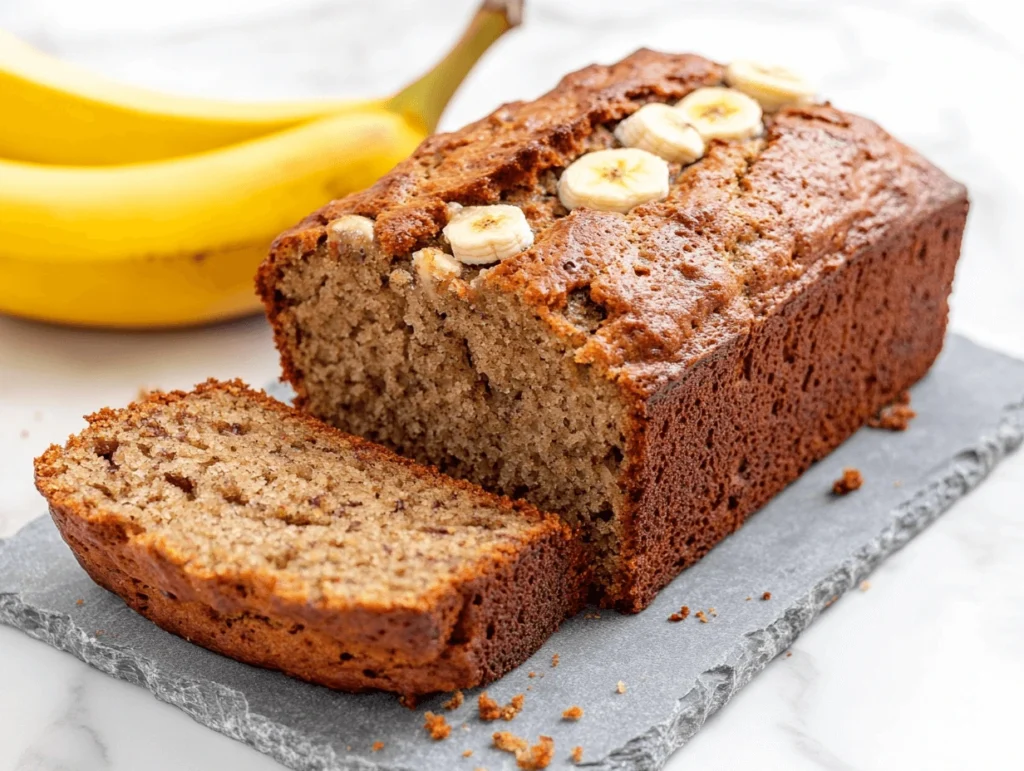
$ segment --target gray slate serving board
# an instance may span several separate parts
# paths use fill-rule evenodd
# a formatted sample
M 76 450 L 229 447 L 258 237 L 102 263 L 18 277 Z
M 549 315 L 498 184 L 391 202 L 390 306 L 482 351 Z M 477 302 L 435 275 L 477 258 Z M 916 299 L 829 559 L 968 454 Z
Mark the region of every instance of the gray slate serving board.
M 204 724 L 248 744 L 295 769 L 514 769 L 514 757 L 488 747 L 493 730 L 509 730 L 534 742 L 540 733 L 554 737 L 557 756 L 550 768 L 570 767 L 569 754 L 575 744 L 585 747 L 584 768 L 656 769 L 741 687 L 794 640 L 832 600 L 860 582 L 886 556 L 902 546 L 975 485 L 1024 439 L 1024 363 L 995 353 L 953 335 L 933 372 L 912 391 L 917 416 L 907 433 L 862 430 L 783 493 L 698 564 L 677 578 L 645 613 L 630 617 L 604 611 L 599 619 L 580 616 L 567 622 L 531 660 L 488 689 L 503 704 L 515 693 L 526 692 L 526 707 L 514 721 L 484 724 L 477 719 L 473 693 L 455 713 L 446 713 L 455 728 L 449 741 L 430 742 L 422 728 L 424 710 L 440 711 L 440 697 L 413 711 L 400 706 L 393 696 L 339 694 L 217 656 L 160 630 L 88 580 L 46 516 L 31 523 L 11 539 L 0 541 L 0 619 L 117 677 L 143 686 Z M 840 499 L 828 495 L 832 483 L 847 465 L 861 469 L 866 481 L 862 490 Z M 714 606 L 719 614 L 704 625 L 692 617 L 681 623 L 667 623 L 667 616 L 684 604 L 695 610 Z M 561 711 L 576 703 L 587 713 L 579 723 L 560 721 Z M 626 694 L 615 693 L 619 680 L 627 685 Z M 370 751 L 375 741 L 385 742 L 383 751 Z M 558 668 L 550 666 L 553 653 L 561 656 Z M 460 757 L 465 748 L 475 751 L 471 759 Z M 758 599 L 769 590 L 771 601 Z

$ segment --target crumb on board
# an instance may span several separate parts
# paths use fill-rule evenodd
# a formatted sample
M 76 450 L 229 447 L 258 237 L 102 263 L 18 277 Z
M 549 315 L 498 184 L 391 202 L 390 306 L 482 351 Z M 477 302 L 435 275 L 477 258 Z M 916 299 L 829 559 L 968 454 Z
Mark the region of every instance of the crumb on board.
M 537 745 L 530 746 L 526 740 L 509 732 L 495 732 L 492 736 L 493 746 L 497 749 L 507 752 L 514 753 L 518 768 L 528 771 L 540 771 L 548 766 L 553 758 L 555 747 L 554 740 L 548 736 L 540 736 Z
M 84 603 L 84 599 L 82 598 L 80 598 L 76 600 L 76 605 L 78 606 L 82 606 Z
M 752 596 L 748 596 L 744 599 L 747 601 L 751 601 L 752 600 Z
M 494 747 L 505 752 L 514 753 L 518 768 L 528 771 L 540 771 L 548 766 L 553 758 L 555 746 L 553 738 L 546 736 L 540 736 L 537 744 L 530 747 L 526 740 L 507 732 L 495 732 L 492 737 Z
M 503 720 L 510 721 L 522 710 L 525 700 L 525 695 L 521 693 L 513 696 L 509 704 L 502 708 L 501 716 Z
M 495 732 L 492 736 L 493 746 L 500 750 L 508 752 L 516 752 L 527 749 L 528 745 L 526 740 L 509 732 Z
M 535 671 L 531 671 L 529 672 L 528 673 L 528 677 L 532 679 L 536 677 L 536 673 Z
M 540 771 L 548 767 L 554 755 L 555 746 L 554 741 L 550 736 L 539 736 L 538 743 L 529 747 L 524 751 L 516 752 L 516 760 L 518 768 L 528 771 Z
M 456 690 L 449 699 L 442 703 L 442 707 L 449 711 L 457 710 L 464 702 L 464 696 L 461 690 Z
M 574 763 L 578 763 L 582 762 L 583 758 L 583 746 L 574 746 L 571 753 L 571 758 Z
M 860 471 L 854 468 L 844 468 L 842 476 L 833 483 L 832 491 L 833 495 L 842 496 L 859 489 L 863 484 L 863 477 Z
M 601 614 L 593 611 L 589 611 L 584 614 L 584 619 L 601 619 Z
M 478 695 L 478 711 L 480 719 L 484 721 L 491 721 L 499 719 L 501 715 L 501 706 L 485 691 Z
M 522 710 L 525 699 L 525 694 L 514 695 L 508 705 L 502 706 L 484 691 L 478 696 L 478 710 L 480 719 L 486 722 L 502 719 L 506 721 L 511 721 Z
M 377 741 L 372 744 L 371 751 L 374 752 L 378 752 L 384 749 L 385 745 L 382 741 Z
M 584 714 L 584 710 L 576 704 L 571 706 L 562 712 L 562 720 L 573 721 L 577 721 L 582 718 Z
M 690 610 L 688 606 L 683 605 L 678 612 L 672 614 L 667 618 L 671 622 L 679 622 L 684 620 L 690 615 Z
M 472 756 L 473 754 L 473 750 L 471 749 L 467 749 L 462 752 L 462 757 L 467 758 Z
M 708 623 L 708 618 L 703 610 L 697 611 L 695 615 L 699 622 L 703 624 Z
M 910 393 L 903 390 L 892 403 L 882 408 L 876 415 L 868 420 L 867 425 L 873 428 L 878 428 L 893 431 L 905 431 L 908 427 L 911 420 L 916 417 L 916 413 L 910 406 Z
M 718 615 L 717 610 L 713 607 L 709 607 L 708 611 L 712 616 L 717 617 Z
M 451 733 L 451 727 L 447 722 L 443 715 L 433 713 L 428 711 L 424 716 L 425 718 L 424 727 L 433 740 L 438 741 L 448 738 Z
M 859 584 L 860 591 L 864 592 L 868 591 L 871 587 L 870 581 L 864 580 Z
M 560 661 L 560 657 L 558 653 L 552 655 L 551 663 L 551 667 L 554 668 L 558 666 Z
M 833 604 L 839 599 L 838 595 L 832 597 L 824 604 L 824 608 L 828 608 L 829 607 Z
M 763 601 L 767 601 L 771 600 L 772 596 L 771 592 L 769 591 L 765 591 L 762 596 L 761 598 Z
M 626 693 L 627 687 L 624 681 L 619 680 L 617 683 L 616 688 L 616 692 L 620 694 Z
M 787 651 L 786 656 L 786 658 L 792 657 L 792 653 L 791 651 Z

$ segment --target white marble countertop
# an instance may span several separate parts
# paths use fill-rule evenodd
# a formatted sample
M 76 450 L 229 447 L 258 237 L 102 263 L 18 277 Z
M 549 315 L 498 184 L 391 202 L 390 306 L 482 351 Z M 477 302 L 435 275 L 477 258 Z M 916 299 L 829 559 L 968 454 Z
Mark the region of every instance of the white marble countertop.
M 497 101 L 540 94 L 563 72 L 594 60 L 611 61 L 640 46 L 696 51 L 724 60 L 739 56 L 785 63 L 818 78 L 825 94 L 844 107 L 873 117 L 970 186 L 972 211 L 954 298 L 953 327 L 988 345 L 1024 357 L 1024 257 L 1016 230 L 1024 204 L 1024 156 L 1017 141 L 1024 62 L 1019 20 L 1006 2 L 899 0 L 828 3 L 811 0 L 528 0 L 528 25 L 490 52 L 454 100 L 443 125 L 456 126 L 491 110 Z M 875 572 L 870 590 L 845 597 L 724 709 L 670 763 L 668 769 L 1003 769 L 1024 767 L 1018 694 L 1024 690 L 1024 518 L 1024 458 L 1024 453 L 1003 464 L 988 482 Z M 140 3 L 133 0 L 0 0 L 0 25 L 60 55 L 126 80 L 198 94 L 245 97 L 383 93 L 410 78 L 445 47 L 473 6 L 474 0 L 426 3 L 404 0 L 178 0 L 172 3 Z M 212 375 L 265 383 L 277 376 L 277 361 L 266 325 L 259 318 L 199 330 L 151 334 L 120 334 L 69 330 L 0 318 L 0 538 L 45 511 L 31 483 L 31 458 L 82 425 L 81 416 L 103 405 L 126 403 L 143 387 L 185 387 Z M 114 680 L 7 627 L 0 627 L 0 768 L 24 771 L 126 771 L 281 767 L 248 748 L 200 726 L 142 689 Z

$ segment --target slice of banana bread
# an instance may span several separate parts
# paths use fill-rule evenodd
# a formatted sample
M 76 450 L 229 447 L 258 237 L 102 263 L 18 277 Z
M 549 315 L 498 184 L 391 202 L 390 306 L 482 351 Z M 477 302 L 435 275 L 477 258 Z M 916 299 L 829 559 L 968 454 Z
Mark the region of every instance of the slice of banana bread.
M 201 645 L 243 661 L 342 690 L 385 689 L 409 696 L 474 686 L 492 680 L 527 658 L 582 601 L 579 549 L 568 528 L 554 517 L 442 476 L 361 439 L 351 438 L 241 384 L 209 382 L 190 393 L 160 393 L 122 410 L 103 410 L 89 417 L 89 427 L 62 447 L 53 446 L 36 461 L 36 481 L 62 534 L 91 578 L 162 627 Z
M 968 207 L 965 189 L 870 121 L 812 102 L 805 82 L 780 70 L 738 61 L 727 68 L 697 56 L 641 51 L 616 64 L 581 69 L 535 102 L 509 104 L 458 132 L 434 136 L 370 190 L 332 203 L 278 239 L 258 278 L 285 371 L 302 407 L 327 421 L 497 491 L 524 498 L 582 528 L 604 602 L 637 611 L 665 584 L 927 371 L 943 344 L 949 294 Z

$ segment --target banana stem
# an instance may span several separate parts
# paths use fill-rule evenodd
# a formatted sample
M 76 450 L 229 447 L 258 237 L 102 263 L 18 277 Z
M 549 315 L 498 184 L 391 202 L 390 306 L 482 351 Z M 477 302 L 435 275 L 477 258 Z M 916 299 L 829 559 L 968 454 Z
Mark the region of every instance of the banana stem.
M 450 51 L 434 68 L 392 97 L 387 104 L 389 108 L 421 124 L 429 133 L 434 131 L 446 106 L 469 72 L 486 50 L 503 34 L 521 24 L 523 0 L 484 0 L 463 34 Z

